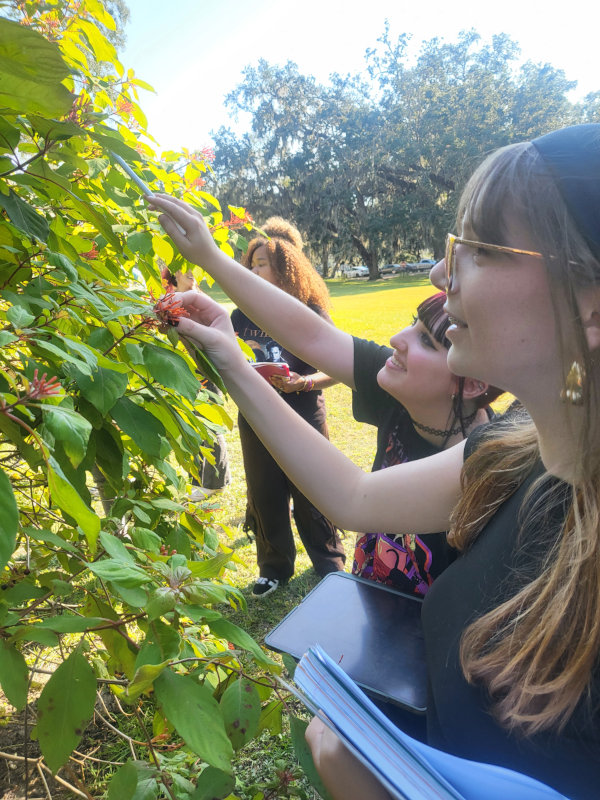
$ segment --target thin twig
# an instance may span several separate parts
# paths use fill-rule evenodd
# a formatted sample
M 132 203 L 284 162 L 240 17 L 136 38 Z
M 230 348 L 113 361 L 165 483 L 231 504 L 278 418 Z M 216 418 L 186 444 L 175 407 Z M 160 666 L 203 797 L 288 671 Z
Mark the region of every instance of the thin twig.
M 119 762 L 101 759 L 88 755 L 82 753 L 79 751 L 75 750 L 72 752 L 82 757 L 81 759 L 95 761 L 93 762 L 120 766 L 126 762 Z M 72 760 L 73 760 L 77 763 L 82 763 L 76 760 L 71 756 Z
M 69 764 L 65 764 L 63 768 L 69 776 L 77 785 L 83 793 L 83 796 L 88 800 L 94 800 L 94 799 L 85 786 L 75 773 Z
M 136 740 L 124 733 L 114 726 L 107 720 L 103 716 L 96 708 L 95 713 L 101 720 L 106 726 L 122 738 L 128 741 L 142 746 L 146 746 L 146 742 Z
M 46 780 L 42 769 L 39 760 L 36 765 L 38 773 L 44 786 L 48 800 L 53 800 L 51 793 Z

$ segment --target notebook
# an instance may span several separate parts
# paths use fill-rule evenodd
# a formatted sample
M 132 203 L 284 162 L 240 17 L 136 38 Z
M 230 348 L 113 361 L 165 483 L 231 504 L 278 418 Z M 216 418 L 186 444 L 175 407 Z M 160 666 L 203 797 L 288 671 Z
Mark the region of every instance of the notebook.
M 342 572 L 328 574 L 265 638 L 265 645 L 276 652 L 288 652 L 298 661 L 310 647 L 318 644 L 347 674 L 369 694 L 377 699 L 394 703 L 419 714 L 426 711 L 427 679 L 424 642 L 420 618 L 421 602 L 418 598 L 406 595 L 381 584 Z

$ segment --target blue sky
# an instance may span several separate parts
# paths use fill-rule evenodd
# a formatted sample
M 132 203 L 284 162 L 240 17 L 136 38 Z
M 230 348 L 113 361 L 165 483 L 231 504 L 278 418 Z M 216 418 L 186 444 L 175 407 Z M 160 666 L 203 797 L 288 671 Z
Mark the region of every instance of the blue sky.
M 388 18 L 392 33 L 410 32 L 415 52 L 422 41 L 437 36 L 451 42 L 461 29 L 475 28 L 485 39 L 504 31 L 521 46 L 523 60 L 548 62 L 564 70 L 569 79 L 578 81 L 577 96 L 600 88 L 597 58 L 600 8 L 589 0 L 574 0 L 559 4 L 529 0 L 452 0 L 370 0 L 361 4 L 347 0 L 305 0 L 301 3 L 288 0 L 127 0 L 132 17 L 126 29 L 128 43 L 120 58 L 125 67 L 132 67 L 140 78 L 155 86 L 156 96 L 143 92 L 139 101 L 149 120 L 149 130 L 163 149 L 200 148 L 213 142 L 209 133 L 224 124 L 234 125 L 224 104 L 224 96 L 242 80 L 242 68 L 263 58 L 273 63 L 297 62 L 301 70 L 324 82 L 332 72 L 355 72 L 363 68 L 365 49 L 375 46 Z

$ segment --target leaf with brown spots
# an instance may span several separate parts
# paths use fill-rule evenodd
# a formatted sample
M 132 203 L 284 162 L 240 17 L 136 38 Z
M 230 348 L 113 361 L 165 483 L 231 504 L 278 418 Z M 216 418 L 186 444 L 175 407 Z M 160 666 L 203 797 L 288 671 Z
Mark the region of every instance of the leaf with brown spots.
M 239 750 L 257 733 L 261 710 L 260 699 L 254 683 L 244 678 L 240 678 L 229 686 L 221 698 L 220 705 L 224 720 L 227 734 L 235 750 Z
M 37 735 L 42 752 L 49 767 L 55 773 L 68 760 L 69 756 L 78 743 L 92 716 L 96 693 L 96 680 L 92 669 L 84 657 L 76 650 L 58 667 L 44 688 L 38 703 L 38 714 Z

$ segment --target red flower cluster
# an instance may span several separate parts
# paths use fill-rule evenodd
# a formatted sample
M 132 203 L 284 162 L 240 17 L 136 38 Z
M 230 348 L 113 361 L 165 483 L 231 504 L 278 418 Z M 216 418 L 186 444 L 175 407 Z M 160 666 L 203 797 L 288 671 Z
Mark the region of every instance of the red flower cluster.
M 203 160 L 212 163 L 215 159 L 215 155 L 214 150 L 210 147 L 205 147 L 200 150 L 200 154 Z
M 88 260 L 92 260 L 97 258 L 100 252 L 97 250 L 96 243 L 94 242 L 91 250 L 86 252 L 80 253 L 80 256 Z
M 119 97 L 117 101 L 117 111 L 122 114 L 127 115 L 132 114 L 134 107 L 132 102 L 125 99 L 126 98 Z
M 28 397 L 32 400 L 59 394 L 62 390 L 62 387 L 57 377 L 55 376 L 47 380 L 47 373 L 45 373 L 38 379 L 38 371 L 36 368 L 28 392 Z
M 176 327 L 182 317 L 189 317 L 189 314 L 183 306 L 178 298 L 176 298 L 173 292 L 167 292 L 163 297 L 158 299 L 154 306 L 154 311 L 162 326 L 171 326 Z
M 224 221 L 210 228 L 211 231 L 223 228 L 233 229 L 241 227 L 247 224 L 253 224 L 254 220 L 247 211 L 242 219 L 232 212 L 230 212 L 230 218 L 228 221 Z
M 191 184 L 191 188 L 198 189 L 202 188 L 206 183 L 205 179 L 201 177 L 197 177 Z

